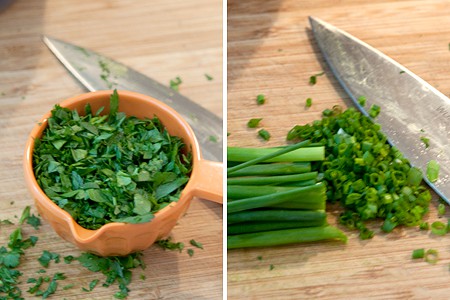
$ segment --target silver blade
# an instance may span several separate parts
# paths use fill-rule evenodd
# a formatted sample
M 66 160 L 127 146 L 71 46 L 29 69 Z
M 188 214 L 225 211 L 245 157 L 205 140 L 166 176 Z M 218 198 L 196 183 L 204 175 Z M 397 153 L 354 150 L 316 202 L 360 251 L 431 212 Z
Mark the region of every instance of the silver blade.
M 326 60 L 335 76 L 360 110 L 367 115 L 365 109 L 359 105 L 357 99 L 361 96 L 365 96 L 367 100 L 365 107 L 369 108 L 374 104 L 381 106 L 381 112 L 375 121 L 381 125 L 391 144 L 395 146 L 410 160 L 411 164 L 420 168 L 426 174 L 427 163 L 431 160 L 436 160 L 440 166 L 439 180 L 434 183 L 430 182 L 425 178 L 428 184 L 445 200 L 450 203 L 450 186 L 449 182 L 450 166 L 450 99 L 401 65 L 379 51 L 341 30 L 316 18 L 310 18 L 313 34 Z M 430 139 L 430 145 L 427 149 L 421 139 L 422 135 Z
M 223 124 L 222 119 L 170 88 L 165 86 L 146 76 L 126 66 L 111 59 L 94 52 L 81 47 L 48 37 L 43 37 L 43 41 L 53 53 L 75 78 L 81 82 L 89 91 L 116 89 L 128 90 L 148 95 L 153 97 L 167 104 L 177 111 L 190 125 L 193 129 L 199 142 L 203 157 L 210 160 L 222 161 L 222 156 Z

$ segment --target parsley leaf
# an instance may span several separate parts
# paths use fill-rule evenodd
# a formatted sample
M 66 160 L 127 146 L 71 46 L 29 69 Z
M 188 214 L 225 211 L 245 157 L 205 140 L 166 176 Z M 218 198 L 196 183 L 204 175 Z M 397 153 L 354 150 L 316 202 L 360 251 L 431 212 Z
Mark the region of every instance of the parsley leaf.
M 157 245 L 161 247 L 165 250 L 179 250 L 181 253 L 184 248 L 184 243 L 178 242 L 171 242 L 171 237 L 168 237 L 170 238 L 159 240 L 157 241 Z
M 203 245 L 202 244 L 198 242 L 193 239 L 191 239 L 190 242 L 190 244 L 198 248 L 203 249 Z
M 60 262 L 60 255 L 56 253 L 50 252 L 46 250 L 44 250 L 42 254 L 38 259 L 39 262 L 42 266 L 47 268 L 48 267 L 51 260 L 54 260 L 56 264 Z

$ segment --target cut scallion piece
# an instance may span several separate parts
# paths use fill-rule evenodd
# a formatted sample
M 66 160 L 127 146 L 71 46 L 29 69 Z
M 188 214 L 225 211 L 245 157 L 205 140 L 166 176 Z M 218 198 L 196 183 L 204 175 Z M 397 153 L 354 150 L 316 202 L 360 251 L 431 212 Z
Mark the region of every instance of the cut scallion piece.
M 425 249 L 423 248 L 419 248 L 421 249 L 417 249 L 413 250 L 412 255 L 412 259 L 415 259 L 424 258 L 425 254 Z

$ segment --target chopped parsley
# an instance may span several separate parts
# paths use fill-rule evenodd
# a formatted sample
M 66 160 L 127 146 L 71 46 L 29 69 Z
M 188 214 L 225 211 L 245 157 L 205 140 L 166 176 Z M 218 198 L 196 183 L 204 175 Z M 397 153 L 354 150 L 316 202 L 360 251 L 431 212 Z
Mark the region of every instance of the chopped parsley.
M 39 262 L 42 266 L 47 268 L 52 260 L 56 263 L 59 263 L 60 261 L 60 255 L 56 253 L 50 252 L 46 250 L 44 250 L 42 254 L 38 259 Z
M 191 239 L 190 242 L 191 245 L 200 249 L 203 249 L 203 245 L 199 242 L 198 242 L 193 239 Z
M 77 111 L 55 106 L 48 121 L 48 125 L 40 139 L 36 139 L 33 157 L 34 172 L 39 185 L 50 199 L 63 209 L 70 213 L 77 223 L 86 229 L 99 229 L 102 225 L 112 222 L 141 223 L 151 221 L 154 213 L 177 199 L 188 180 L 191 169 L 191 153 L 182 154 L 184 145 L 181 138 L 170 135 L 157 117 L 150 119 L 139 119 L 118 111 L 119 103 L 119 95 L 115 90 L 110 99 L 109 115 L 100 115 L 101 109 L 94 113 L 88 103 L 85 108 L 85 115 L 81 116 Z
M 206 74 L 204 74 L 206 78 L 208 81 L 212 81 L 213 79 L 213 77 L 208 74 L 204 73 Z
M 187 249 L 187 252 L 190 257 L 192 257 L 194 254 L 194 250 L 190 248 L 191 249 Z
M 158 240 L 156 244 L 165 250 L 177 250 L 181 253 L 184 248 L 184 243 L 180 242 L 173 242 L 171 241 L 171 237 L 168 237 L 170 238 Z

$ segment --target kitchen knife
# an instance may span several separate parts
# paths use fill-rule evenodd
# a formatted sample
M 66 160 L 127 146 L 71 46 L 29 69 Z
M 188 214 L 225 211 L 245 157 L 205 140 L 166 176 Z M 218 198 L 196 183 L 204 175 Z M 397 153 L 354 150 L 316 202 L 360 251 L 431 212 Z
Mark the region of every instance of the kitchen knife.
M 43 41 L 52 52 L 67 69 L 86 89 L 90 91 L 114 89 L 120 89 L 133 91 L 151 96 L 167 104 L 177 111 L 190 125 L 193 129 L 199 142 L 203 157 L 209 160 L 222 161 L 222 157 L 223 123 L 221 118 L 180 94 L 172 89 L 161 84 L 141 73 L 111 59 L 89 50 L 60 40 L 44 36 Z
M 314 17 L 310 17 L 310 22 L 313 34 L 324 57 L 338 81 L 349 95 L 355 104 L 364 114 L 368 115 L 366 109 L 374 105 L 381 106 L 381 111 L 375 121 L 380 124 L 390 143 L 397 148 L 410 160 L 411 164 L 420 168 L 426 174 L 427 165 L 429 161 L 436 160 L 440 166 L 439 179 L 433 183 L 424 176 L 425 181 L 432 187 L 441 198 L 450 203 L 450 99 L 444 95 L 413 73 L 392 59 L 367 44 L 327 23 Z M 366 103 L 364 107 L 359 104 L 357 99 L 362 96 L 366 97 Z M 422 143 L 421 137 L 429 138 L 429 148 Z

